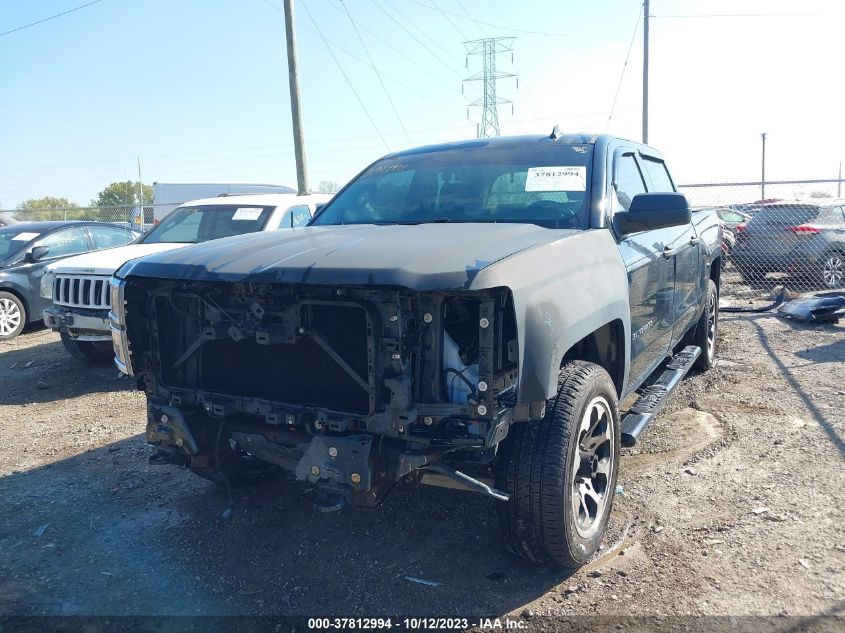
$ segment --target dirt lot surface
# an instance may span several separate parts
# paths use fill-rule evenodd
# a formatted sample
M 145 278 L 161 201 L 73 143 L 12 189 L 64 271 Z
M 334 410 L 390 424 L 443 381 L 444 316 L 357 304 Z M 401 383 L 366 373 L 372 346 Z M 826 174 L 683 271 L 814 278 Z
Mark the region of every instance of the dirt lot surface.
M 67 355 L 53 332 L 37 330 L 0 345 L 0 614 L 328 614 L 372 616 L 378 614 L 512 614 L 525 618 L 547 614 L 841 614 L 845 601 L 845 326 L 801 326 L 770 315 L 726 317 L 722 320 L 720 360 L 713 372 L 688 378 L 636 450 L 625 452 L 618 481 L 625 489 L 615 504 L 611 531 L 598 559 L 571 577 L 525 564 L 504 551 L 492 501 L 469 493 L 423 487 L 397 491 L 380 510 L 315 514 L 310 488 L 284 475 L 228 497 L 225 491 L 181 469 L 147 465 L 144 397 L 110 367 L 84 367 Z M 408 576 L 444 583 L 435 587 L 410 582 Z

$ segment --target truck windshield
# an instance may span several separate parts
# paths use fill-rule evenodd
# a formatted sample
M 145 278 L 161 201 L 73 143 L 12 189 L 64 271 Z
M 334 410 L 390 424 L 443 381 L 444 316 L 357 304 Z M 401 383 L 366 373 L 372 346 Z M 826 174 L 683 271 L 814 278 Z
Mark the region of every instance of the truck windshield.
M 40 235 L 35 232 L 31 232 L 24 228 L 9 227 L 7 228 L 0 228 L 0 262 L 18 253 L 31 241 Z
M 586 228 L 592 145 L 531 144 L 494 146 L 473 142 L 464 146 L 445 149 L 428 149 L 385 158 L 376 162 L 331 200 L 316 217 L 311 225 L 368 224 L 413 224 L 443 222 L 494 222 L 531 223 L 554 228 Z
M 224 205 L 204 205 L 179 207 L 166 216 L 162 222 L 144 235 L 138 242 L 150 244 L 163 243 L 196 243 L 263 230 L 274 208 L 270 206 L 236 205 Z

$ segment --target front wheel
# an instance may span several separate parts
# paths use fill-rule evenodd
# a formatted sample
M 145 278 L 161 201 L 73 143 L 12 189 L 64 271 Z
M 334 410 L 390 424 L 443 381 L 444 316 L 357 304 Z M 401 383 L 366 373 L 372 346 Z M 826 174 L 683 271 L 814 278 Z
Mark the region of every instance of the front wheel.
M 63 330 L 60 334 L 62 343 L 67 351 L 76 359 L 84 362 L 97 363 L 105 363 L 113 360 L 115 355 L 112 343 L 109 341 L 104 342 L 98 341 L 80 341 L 72 338 Z
M 499 503 L 499 515 L 509 549 L 528 560 L 572 571 L 586 563 L 597 550 L 603 539 L 612 506 L 619 462 L 620 428 L 616 390 L 607 372 L 600 366 L 582 361 L 571 361 L 564 364 L 559 376 L 557 395 L 548 401 L 544 418 L 540 421 L 515 424 L 500 446 L 495 466 L 496 487 L 510 495 L 509 501 Z
M 22 332 L 27 322 L 26 310 L 22 301 L 15 294 L 0 291 L 0 340 L 15 338 Z

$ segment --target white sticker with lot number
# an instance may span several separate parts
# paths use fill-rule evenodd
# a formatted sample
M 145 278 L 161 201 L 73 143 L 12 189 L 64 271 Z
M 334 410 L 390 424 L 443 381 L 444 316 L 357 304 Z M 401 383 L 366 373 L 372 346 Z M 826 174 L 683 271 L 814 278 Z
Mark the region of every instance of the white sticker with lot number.
M 525 192 L 572 191 L 586 191 L 586 166 L 547 166 L 545 167 L 533 167 L 528 169 L 525 187 Z
M 234 214 L 231 220 L 252 221 L 258 220 L 263 210 L 262 208 L 238 208 Z
M 12 241 L 30 241 L 36 238 L 41 234 L 37 233 L 27 232 L 23 232 L 11 237 Z

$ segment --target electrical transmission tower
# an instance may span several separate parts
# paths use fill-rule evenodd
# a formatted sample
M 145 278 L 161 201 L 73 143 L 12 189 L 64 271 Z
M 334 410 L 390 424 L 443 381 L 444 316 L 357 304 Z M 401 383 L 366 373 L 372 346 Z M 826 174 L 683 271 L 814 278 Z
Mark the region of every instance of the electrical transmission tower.
M 463 81 L 483 81 L 483 97 L 469 104 L 471 106 L 482 106 L 482 117 L 478 132 L 478 137 L 500 136 L 500 131 L 497 106 L 501 104 L 511 104 L 513 112 L 513 101 L 497 97 L 497 79 L 510 78 L 516 78 L 516 84 L 518 89 L 518 79 L 516 74 L 497 71 L 497 54 L 511 52 L 511 64 L 513 60 L 513 42 L 516 37 L 495 37 L 476 40 L 465 42 L 468 68 L 468 58 L 472 55 L 481 55 L 483 62 L 483 70 L 468 77 Z

